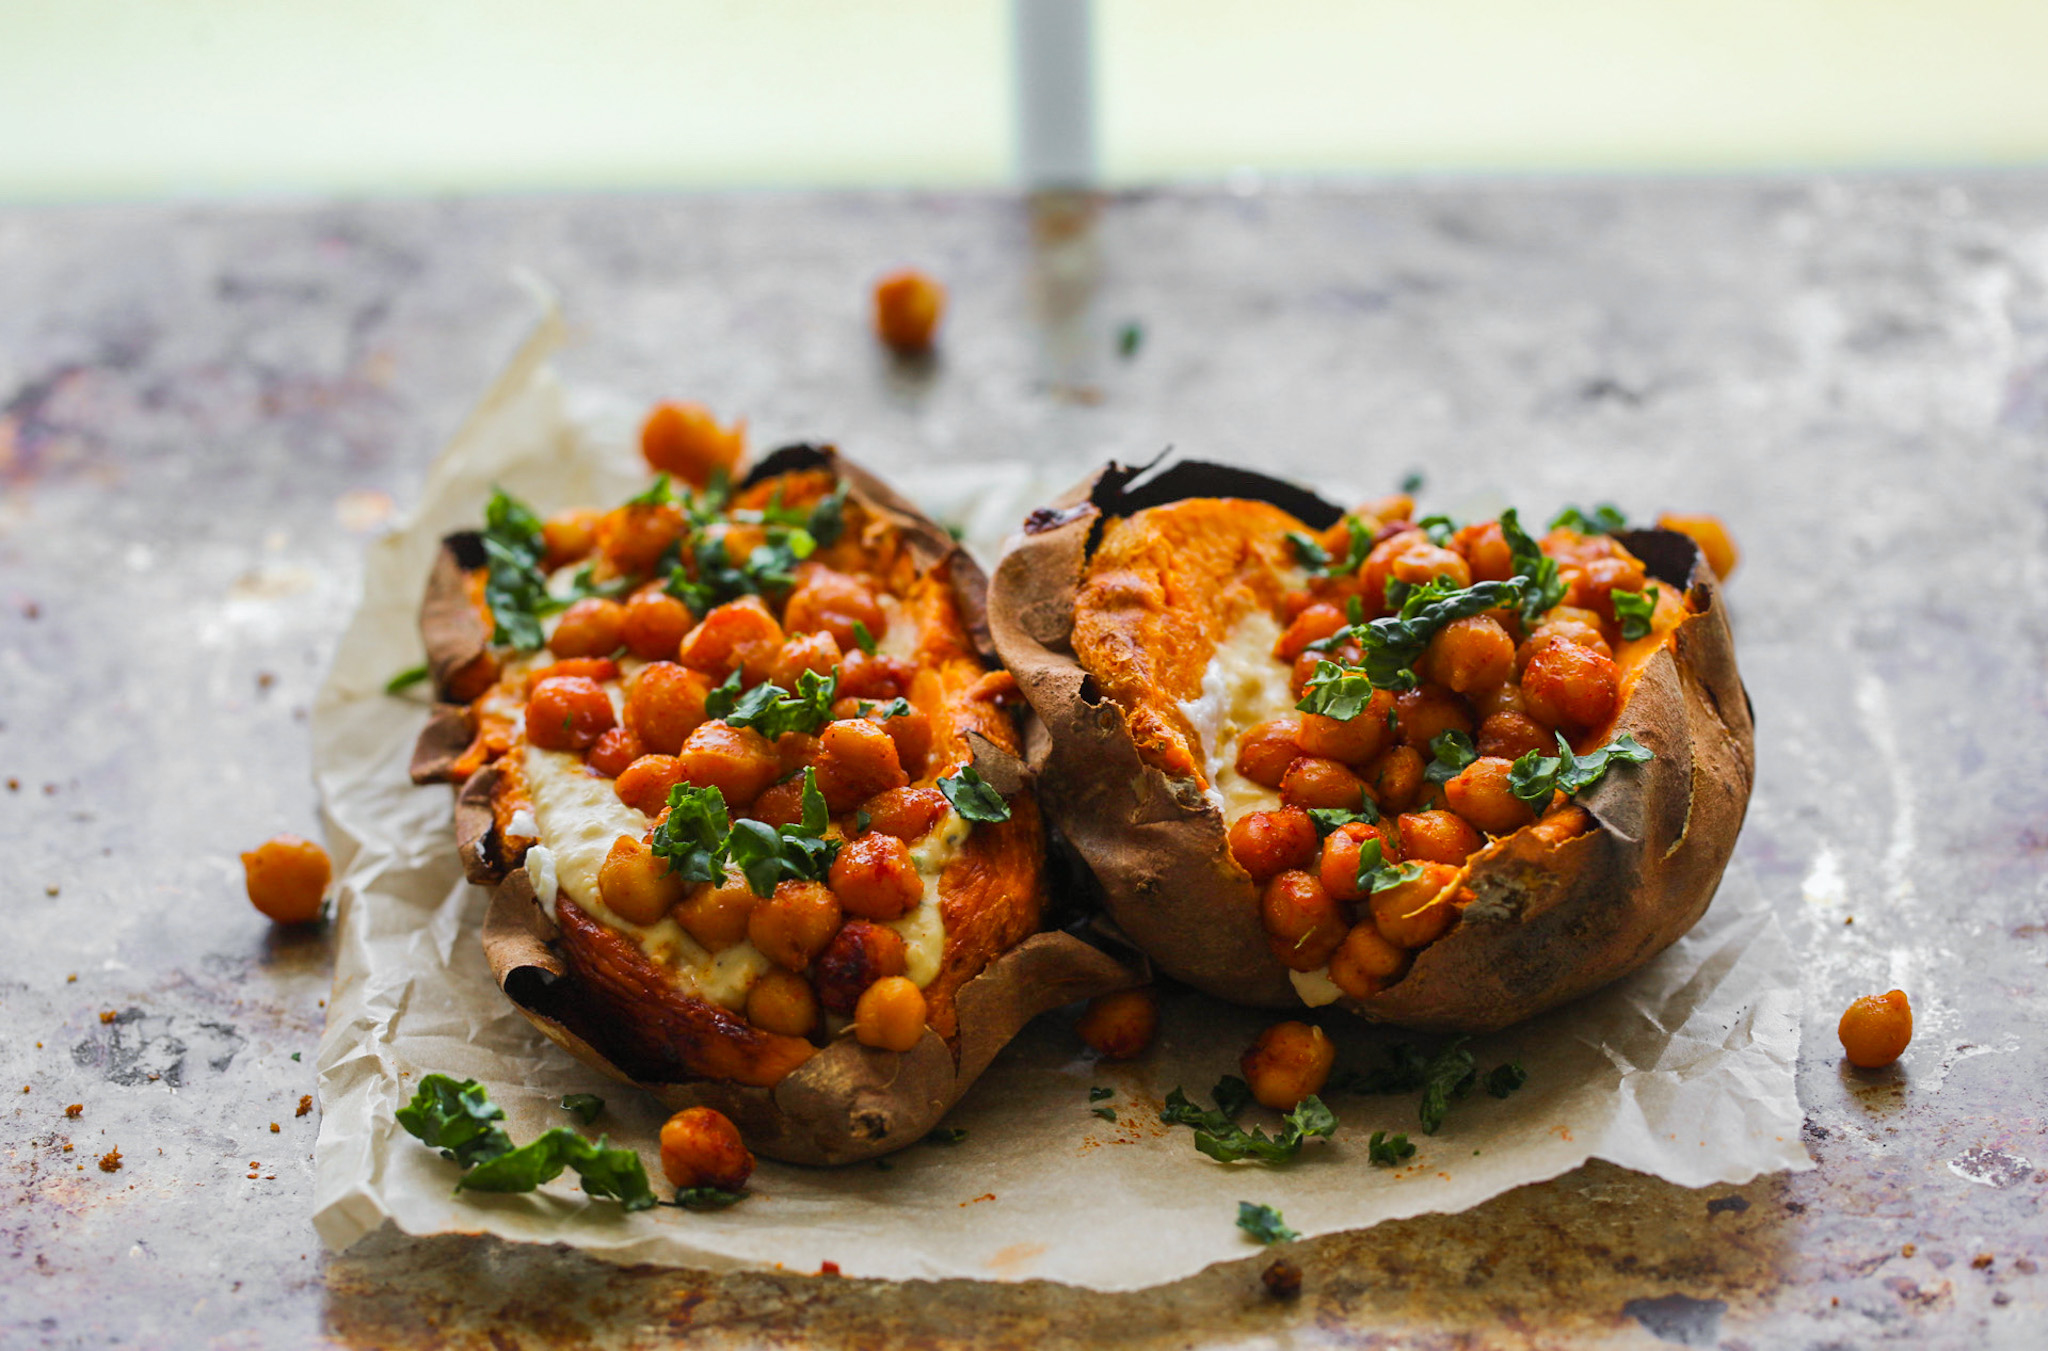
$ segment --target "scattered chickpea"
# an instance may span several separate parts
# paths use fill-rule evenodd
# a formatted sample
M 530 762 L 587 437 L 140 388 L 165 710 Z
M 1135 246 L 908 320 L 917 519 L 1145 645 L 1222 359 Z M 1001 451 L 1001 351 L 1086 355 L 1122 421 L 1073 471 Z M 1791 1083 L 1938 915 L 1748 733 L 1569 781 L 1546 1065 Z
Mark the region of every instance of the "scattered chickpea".
M 944 288 L 933 279 L 913 269 L 905 269 L 884 277 L 874 288 L 874 325 L 879 338 L 900 355 L 915 355 L 928 349 L 943 312 L 946 297 Z
M 854 1012 L 855 1037 L 864 1045 L 899 1052 L 907 1052 L 916 1046 L 923 1036 L 928 1012 L 924 995 L 912 981 L 902 975 L 879 979 L 861 993 Z
M 1903 991 L 1894 989 L 1885 994 L 1858 998 L 1851 1003 L 1838 1024 L 1838 1035 L 1849 1063 L 1860 1068 L 1877 1069 L 1893 1064 L 1910 1044 L 1913 1029 L 1912 1014 L 1908 998 Z
M 1149 988 L 1137 988 L 1098 996 L 1091 1000 L 1077 1025 L 1077 1032 L 1088 1047 L 1107 1059 L 1131 1059 L 1145 1052 L 1157 1032 L 1158 1021 L 1157 995 Z
M 643 425 L 640 442 L 643 456 L 653 469 L 674 475 L 699 488 L 707 485 L 718 470 L 732 476 L 744 457 L 746 422 L 742 419 L 722 429 L 709 409 L 700 403 L 665 403 L 657 405 Z
M 82 1114 L 84 1109 L 82 1104 L 69 1104 L 65 1109 L 65 1116 L 70 1119 L 78 1119 Z
M 310 922 L 318 917 L 333 872 L 328 854 L 318 845 L 293 835 L 279 835 L 241 856 L 245 869 L 247 895 L 255 908 L 277 924 L 297 924 Z
M 663 1174 L 677 1188 L 713 1187 L 733 1192 L 743 1187 L 754 1169 L 754 1157 L 744 1144 L 737 1127 L 724 1114 L 707 1107 L 691 1107 L 676 1114 L 663 1124 L 658 1137 Z
M 1321 1028 L 1293 1020 L 1268 1027 L 1241 1059 L 1241 1069 L 1256 1101 L 1276 1111 L 1292 1111 L 1303 1099 L 1320 1091 L 1328 1078 L 1335 1061 L 1335 1048 Z

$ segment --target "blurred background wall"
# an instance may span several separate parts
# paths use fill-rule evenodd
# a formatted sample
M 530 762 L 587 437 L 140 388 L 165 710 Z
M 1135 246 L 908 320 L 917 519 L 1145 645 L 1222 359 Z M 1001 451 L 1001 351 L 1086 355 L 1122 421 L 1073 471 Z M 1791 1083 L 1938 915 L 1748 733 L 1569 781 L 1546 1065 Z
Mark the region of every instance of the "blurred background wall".
M 0 0 L 0 200 L 838 184 L 994 185 L 1015 181 L 1021 133 L 1018 21 L 1004 0 Z M 1094 74 L 1093 155 L 1106 182 L 1125 185 L 1253 170 L 1284 173 L 1505 172 L 1989 165 L 2048 161 L 2048 3 L 1984 0 L 1095 0 L 1048 0 L 1081 16 Z

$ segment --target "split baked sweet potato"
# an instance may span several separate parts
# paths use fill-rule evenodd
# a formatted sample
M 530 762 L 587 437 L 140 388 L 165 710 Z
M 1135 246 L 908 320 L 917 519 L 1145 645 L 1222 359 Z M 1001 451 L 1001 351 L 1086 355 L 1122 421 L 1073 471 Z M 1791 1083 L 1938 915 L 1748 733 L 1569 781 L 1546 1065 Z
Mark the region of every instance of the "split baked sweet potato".
M 620 508 L 540 517 L 500 492 L 482 529 L 447 539 L 421 612 L 439 704 L 415 751 L 414 779 L 457 783 L 456 835 L 468 877 L 496 887 L 482 938 L 506 994 L 549 1037 L 600 1070 L 648 1089 L 673 1108 L 713 1106 L 737 1122 L 754 1151 L 794 1162 L 843 1163 L 901 1148 L 923 1136 L 1024 1023 L 1041 1010 L 1134 982 L 1127 967 L 1066 933 L 1041 931 L 1046 899 L 1043 830 L 1021 762 L 1014 682 L 992 664 L 981 571 L 945 531 L 832 449 L 798 446 L 775 452 L 728 492 L 717 464 L 697 466 L 698 488 L 676 491 L 665 477 Z M 691 468 L 667 443 L 678 435 L 651 419 L 649 460 Z
M 1753 731 L 1715 576 L 1692 538 L 1672 531 L 1558 527 L 1536 541 L 1513 515 L 1458 527 L 1440 517 L 1417 522 L 1405 496 L 1345 512 L 1310 493 L 1249 472 L 1189 461 L 1149 477 L 1113 464 L 1031 518 L 998 567 L 989 599 L 995 645 L 1043 724 L 1033 754 L 1048 815 L 1093 868 L 1117 926 L 1164 971 L 1228 1000 L 1273 1008 L 1340 1003 L 1372 1019 L 1423 1030 L 1490 1031 L 1582 995 L 1635 969 L 1684 933 L 1706 909 L 1735 843 L 1753 779 Z

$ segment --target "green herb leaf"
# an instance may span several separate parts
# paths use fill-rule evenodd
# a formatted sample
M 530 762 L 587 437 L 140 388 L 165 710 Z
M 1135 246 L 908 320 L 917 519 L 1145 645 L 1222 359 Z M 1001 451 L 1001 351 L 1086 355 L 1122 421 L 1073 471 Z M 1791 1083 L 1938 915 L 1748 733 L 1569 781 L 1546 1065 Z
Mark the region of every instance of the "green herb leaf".
M 1642 593 L 1616 589 L 1610 592 L 1623 640 L 1641 639 L 1652 631 L 1654 614 L 1659 588 L 1651 584 Z
M 1383 842 L 1377 836 L 1361 842 L 1356 870 L 1356 887 L 1369 896 L 1412 881 L 1424 875 L 1427 866 L 1416 861 L 1397 865 L 1385 863 Z
M 766 681 L 734 697 L 730 692 L 737 690 L 738 671 L 707 695 L 706 712 L 733 727 L 751 727 L 771 741 L 790 731 L 815 736 L 831 719 L 831 706 L 837 696 L 837 669 L 823 676 L 808 669 L 799 674 L 795 693 Z
M 1508 780 L 1510 793 L 1538 812 L 1547 807 L 1553 792 L 1561 790 L 1571 797 L 1600 782 L 1613 762 L 1642 763 L 1653 759 L 1653 752 L 1638 743 L 1628 733 L 1584 756 L 1576 756 L 1561 733 L 1556 735 L 1559 752 L 1558 757 L 1545 757 L 1532 750 L 1517 759 L 1511 766 Z
M 1496 1098 L 1504 1099 L 1524 1085 L 1530 1076 L 1518 1061 L 1501 1064 L 1488 1073 L 1485 1080 L 1485 1088 L 1490 1095 Z
M 956 775 L 939 779 L 937 785 L 959 815 L 969 821 L 995 823 L 1007 821 L 1011 814 L 1009 804 L 995 788 L 984 781 L 970 764 L 961 768 Z
M 822 838 L 829 825 L 828 805 L 816 785 L 815 770 L 808 765 L 803 769 L 802 818 L 798 824 L 776 827 L 757 820 L 741 819 L 732 824 L 727 847 L 731 863 L 739 868 L 750 889 L 759 897 L 769 897 L 781 880 L 822 881 L 844 842 Z
M 1142 325 L 1135 321 L 1129 321 L 1120 326 L 1117 337 L 1117 349 L 1120 357 L 1128 359 L 1134 356 L 1139 350 L 1143 340 L 1144 331 Z
M 1519 577 L 1503 582 L 1483 582 L 1461 589 L 1449 578 L 1439 576 L 1424 585 L 1401 591 L 1398 614 L 1347 627 L 1329 637 L 1307 645 L 1306 651 L 1329 652 L 1348 642 L 1357 644 L 1364 653 L 1363 674 L 1375 689 L 1410 690 L 1420 683 L 1412 668 L 1436 632 L 1452 622 L 1493 609 L 1520 603 L 1531 582 Z M 1311 686 L 1325 676 L 1324 663 L 1319 665 Z M 1296 707 L 1310 712 L 1306 699 Z M 1394 587 L 1389 586 L 1389 601 L 1394 601 Z
M 1433 759 L 1425 770 L 1425 779 L 1432 784 L 1440 784 L 1448 781 L 1479 758 L 1474 744 L 1468 734 L 1456 729 L 1448 729 L 1432 738 L 1429 744 Z
M 1252 1093 L 1246 1081 L 1238 1076 L 1226 1075 L 1212 1089 L 1212 1097 L 1217 1107 L 1225 1116 L 1233 1120 L 1253 1102 Z
M 1354 626 L 1364 624 L 1365 618 L 1362 598 L 1357 592 L 1345 597 L 1345 611 L 1348 623 Z
M 733 827 L 721 790 L 716 787 L 678 784 L 670 788 L 667 816 L 654 830 L 648 845 L 654 855 L 668 860 L 668 873 L 688 882 L 718 882 L 723 879 Z
M 898 696 L 885 705 L 877 705 L 873 702 L 864 700 L 859 702 L 859 712 L 864 717 L 876 717 L 882 721 L 909 715 L 915 711 L 907 698 Z
M 1269 1137 L 1263 1130 L 1245 1130 L 1232 1120 L 1250 1101 L 1250 1093 L 1242 1080 L 1230 1075 L 1218 1084 L 1214 1093 L 1219 1106 L 1211 1111 L 1194 1106 L 1179 1087 L 1170 1092 L 1160 1116 L 1163 1124 L 1186 1124 L 1195 1130 L 1195 1145 L 1200 1152 L 1223 1163 L 1249 1159 L 1268 1164 L 1283 1163 L 1295 1157 L 1305 1139 L 1329 1137 L 1337 1129 L 1335 1117 L 1318 1097 L 1309 1096 L 1284 1117 L 1280 1134 Z
M 1384 1131 L 1374 1131 L 1368 1142 L 1368 1156 L 1371 1164 L 1383 1167 L 1394 1167 L 1416 1154 L 1416 1146 L 1410 1142 L 1406 1134 L 1395 1134 L 1390 1136 Z
M 1379 1095 L 1392 1095 L 1412 1091 L 1423 1086 L 1429 1059 L 1410 1043 L 1393 1043 L 1384 1047 L 1385 1063 L 1371 1071 L 1349 1071 L 1337 1080 L 1332 1091 Z
M 1532 628 L 1543 615 L 1563 600 L 1568 588 L 1560 576 L 1557 561 L 1543 554 L 1539 545 L 1521 528 L 1515 509 L 1510 508 L 1498 518 L 1504 538 L 1509 547 L 1516 576 L 1526 582 L 1520 603 L 1522 619 Z
M 1303 696 L 1295 706 L 1297 710 L 1349 722 L 1364 712 L 1374 693 L 1374 685 L 1363 672 L 1348 669 L 1328 660 L 1319 660 L 1314 673 L 1305 686 Z
M 627 499 L 623 505 L 630 507 L 637 506 L 660 506 L 669 503 L 673 498 L 670 476 L 666 472 L 658 475 L 650 486 L 642 492 Z
M 863 653 L 872 656 L 878 651 L 877 640 L 863 621 L 855 620 L 852 627 L 855 640 L 858 647 Z
M 872 819 L 871 813 L 864 807 L 856 811 L 854 819 L 854 834 L 858 835 L 866 833 L 871 825 Z
M 456 1081 L 445 1075 L 431 1074 L 422 1078 L 410 1103 L 396 1110 L 395 1116 L 402 1129 L 466 1168 L 510 1152 L 514 1147 L 499 1123 L 504 1111 L 490 1101 L 484 1088 L 473 1080 Z
M 726 679 L 707 693 L 705 704 L 706 717 L 710 720 L 727 720 L 734 711 L 744 691 L 742 687 L 742 671 L 736 668 Z
M 1313 575 L 1332 577 L 1350 576 L 1362 566 L 1372 547 L 1372 536 L 1357 517 L 1347 514 L 1341 520 L 1346 530 L 1347 548 L 1341 559 L 1333 555 L 1315 539 L 1299 531 L 1288 531 L 1286 536 L 1302 566 Z
M 637 1153 L 631 1149 L 610 1147 L 607 1137 L 594 1144 L 572 1130 L 558 1126 L 523 1146 L 472 1167 L 460 1180 L 456 1189 L 504 1193 L 529 1192 L 558 1176 L 567 1167 L 577 1171 L 585 1192 L 592 1197 L 618 1199 L 628 1212 L 649 1208 L 657 1203 Z
M 1611 502 L 1597 503 L 1590 513 L 1576 506 L 1567 506 L 1549 522 L 1549 529 L 1567 528 L 1585 535 L 1613 534 L 1630 528 L 1625 514 Z
M 725 1209 L 745 1199 L 748 1193 L 742 1191 L 727 1191 L 712 1187 L 698 1187 L 678 1190 L 673 1204 L 684 1209 L 697 1212 L 705 1212 Z M 878 1166 L 886 1161 L 877 1160 Z
M 430 672 L 429 665 L 422 663 L 399 672 L 389 679 L 384 686 L 384 692 L 389 695 L 396 695 L 411 687 L 428 679 Z
M 1356 811 L 1332 808 L 1311 808 L 1308 813 L 1318 832 L 1319 838 L 1324 838 L 1346 825 L 1355 823 L 1376 824 L 1381 820 L 1381 815 L 1377 806 L 1370 797 L 1361 797 L 1361 808 Z
M 1423 1095 L 1418 1115 L 1426 1134 L 1434 1135 L 1440 1127 L 1452 1099 L 1465 1096 L 1477 1075 L 1474 1058 L 1464 1045 L 1467 1038 L 1459 1037 L 1449 1042 L 1431 1058 L 1424 1072 Z
M 1292 547 L 1298 562 L 1309 571 L 1319 573 L 1327 568 L 1331 557 L 1328 551 L 1317 541 L 1307 534 L 1296 531 L 1288 531 L 1285 536 Z
M 1399 489 L 1401 493 L 1412 496 L 1422 490 L 1426 482 L 1425 476 L 1420 471 L 1409 471 L 1400 482 Z
M 1433 544 L 1440 548 L 1445 547 L 1458 528 L 1456 523 L 1449 515 L 1435 514 L 1424 517 L 1416 523 L 1427 535 Z
M 1285 1224 L 1280 1212 L 1271 1207 L 1240 1201 L 1236 1225 L 1253 1238 L 1265 1245 L 1298 1239 L 1300 1234 Z
M 844 529 L 844 506 L 849 490 L 848 483 L 840 482 L 829 495 L 819 500 L 810 511 L 806 529 L 817 547 L 829 547 L 839 539 Z
M 301 1061 L 301 1053 L 295 1050 L 290 1056 L 291 1060 L 296 1063 Z
M 1104 1106 L 1091 1109 L 1093 1115 L 1111 1122 L 1116 1122 L 1118 1118 L 1114 1108 Z
M 1114 1097 L 1114 1090 L 1107 1087 L 1096 1086 L 1089 1089 L 1089 1100 L 1094 1103 Z
M 573 1114 L 584 1125 L 590 1125 L 603 1110 L 605 1105 L 604 1100 L 597 1095 L 586 1093 L 566 1094 L 560 1101 L 561 1108 Z

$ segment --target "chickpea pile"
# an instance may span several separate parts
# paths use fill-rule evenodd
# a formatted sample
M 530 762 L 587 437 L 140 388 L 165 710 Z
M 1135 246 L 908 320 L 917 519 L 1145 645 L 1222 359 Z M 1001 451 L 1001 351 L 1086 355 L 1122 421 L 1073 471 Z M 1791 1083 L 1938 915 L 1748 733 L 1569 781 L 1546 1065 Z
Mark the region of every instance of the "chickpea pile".
M 1556 733 L 1578 744 L 1605 727 L 1618 710 L 1623 673 L 1615 654 L 1624 645 L 1614 593 L 1649 594 L 1644 565 L 1612 537 L 1556 528 L 1539 542 L 1565 586 L 1562 600 L 1530 625 L 1515 609 L 1499 609 L 1455 620 L 1436 632 L 1414 668 L 1420 683 L 1406 691 L 1375 689 L 1363 711 L 1349 720 L 1295 711 L 1249 728 L 1237 741 L 1236 772 L 1280 795 L 1279 809 L 1247 812 L 1228 825 L 1231 855 L 1262 888 L 1262 918 L 1274 956 L 1296 972 L 1327 970 L 1328 978 L 1352 998 L 1375 996 L 1405 974 L 1414 951 L 1438 939 L 1458 918 L 1455 883 L 1463 863 L 1490 840 L 1532 823 L 1538 814 L 1510 791 L 1510 768 L 1526 752 L 1554 755 Z M 1361 530 L 1383 520 L 1355 573 L 1324 577 L 1285 597 L 1274 659 L 1290 666 L 1297 700 L 1325 661 L 1351 669 L 1364 655 L 1349 639 L 1321 651 L 1310 646 L 1340 635 L 1358 617 L 1368 620 L 1390 614 L 1389 586 L 1421 587 L 1440 577 L 1461 588 L 1516 575 L 1510 546 L 1499 520 L 1474 524 L 1435 536 L 1408 520 L 1413 505 L 1399 497 L 1369 508 Z M 1441 783 L 1429 778 L 1436 739 L 1454 731 L 1477 755 Z M 1376 849 L 1382 865 L 1407 864 L 1412 877 L 1376 892 L 1360 885 L 1360 852 Z M 1685 613 L 1683 597 L 1662 585 L 1654 601 L 1653 633 L 1665 633 Z M 1377 818 L 1320 832 L 1313 809 L 1335 809 Z M 1349 518 L 1319 541 L 1336 558 L 1350 557 Z

